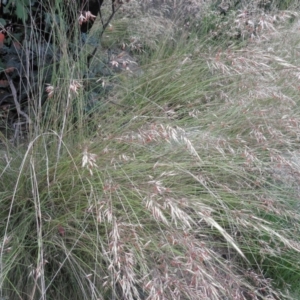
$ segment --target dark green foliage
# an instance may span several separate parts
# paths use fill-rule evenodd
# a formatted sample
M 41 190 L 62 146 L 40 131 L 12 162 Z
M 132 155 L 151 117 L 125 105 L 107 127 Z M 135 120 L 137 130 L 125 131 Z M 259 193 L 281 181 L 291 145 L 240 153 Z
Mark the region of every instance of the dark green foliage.
M 15 1 L 9 0 L 6 4 L 1 6 L 0 10 L 1 24 L 4 25 L 10 25 L 14 26 L 24 24 L 34 27 L 34 30 L 39 29 L 43 31 L 50 27 L 53 22 L 63 22 L 60 18 L 61 12 L 63 12 L 65 24 L 68 30 L 69 30 L 78 24 L 78 12 L 82 13 L 84 17 L 87 10 L 93 15 L 97 16 L 100 12 L 100 9 L 103 3 L 103 0 L 92 0 L 86 1 L 78 0 L 74 1 L 70 0 L 66 1 L 61 0 L 57 1 L 50 0 L 46 1 L 41 1 L 35 0 L 31 1 L 27 0 Z M 87 22 L 83 22 L 80 27 L 82 32 L 86 32 L 93 25 L 93 20 L 91 19 Z

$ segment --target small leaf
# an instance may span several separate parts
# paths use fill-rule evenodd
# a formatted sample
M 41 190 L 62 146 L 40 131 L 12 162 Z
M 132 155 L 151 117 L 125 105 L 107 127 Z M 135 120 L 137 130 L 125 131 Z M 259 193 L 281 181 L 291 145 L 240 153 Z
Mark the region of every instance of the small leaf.
M 18 18 L 24 21 L 27 21 L 28 17 L 28 15 L 26 11 L 25 12 L 25 8 L 22 3 L 21 4 L 19 0 L 16 4 L 16 14 Z
M 6 24 L 6 20 L 2 18 L 0 18 L 0 24 L 1 26 L 5 26 Z
M 5 36 L 1 31 L 0 33 L 0 47 L 1 49 L 4 45 Z

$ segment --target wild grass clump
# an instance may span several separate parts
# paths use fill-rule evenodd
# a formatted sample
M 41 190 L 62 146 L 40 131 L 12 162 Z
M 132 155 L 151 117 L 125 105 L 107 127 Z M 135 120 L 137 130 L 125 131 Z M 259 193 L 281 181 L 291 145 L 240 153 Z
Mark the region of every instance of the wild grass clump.
M 47 86 L 47 101 L 30 116 L 37 121 L 31 125 L 27 144 L 14 147 L 2 136 L 0 171 L 1 210 L 0 289 L 2 298 L 17 299 L 262 299 L 298 299 L 300 245 L 299 204 L 299 154 L 298 147 L 300 114 L 298 91 L 298 41 L 293 33 L 297 32 L 299 24 L 295 22 L 278 28 L 262 30 L 260 37 L 249 42 L 246 47 L 215 47 L 209 35 L 201 37 L 193 31 L 178 40 L 174 38 L 172 48 L 167 38 L 156 44 L 151 55 L 144 54 L 141 76 L 119 76 L 103 78 L 87 78 L 82 51 L 76 61 L 69 56 L 67 47 L 62 49 L 60 64 L 55 65 L 51 82 Z M 86 104 L 96 85 L 113 84 L 112 90 L 87 111 Z

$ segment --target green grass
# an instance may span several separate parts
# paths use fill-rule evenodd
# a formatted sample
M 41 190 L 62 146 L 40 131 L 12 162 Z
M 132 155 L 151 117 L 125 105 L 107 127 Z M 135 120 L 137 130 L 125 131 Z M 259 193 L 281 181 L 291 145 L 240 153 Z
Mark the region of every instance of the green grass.
M 150 53 L 137 53 L 143 72 L 140 76 L 121 75 L 103 79 L 105 84 L 113 83 L 113 89 L 102 97 L 90 110 L 86 110 L 87 99 L 101 84 L 98 78 L 85 78 L 84 56 L 73 60 L 65 48 L 52 76 L 53 96 L 47 99 L 43 106 L 33 108 L 30 117 L 34 120 L 25 144 L 14 146 L 1 137 L 6 146 L 1 150 L 0 173 L 1 224 L 0 275 L 0 297 L 14 299 L 231 299 L 236 295 L 242 299 L 299 299 L 300 250 L 298 150 L 300 117 L 297 72 L 298 55 L 295 49 L 299 43 L 293 35 L 298 29 L 283 19 L 277 30 L 259 33 L 267 42 L 258 39 L 241 46 L 238 41 L 218 45 L 209 33 L 190 32 L 190 38 L 184 33 L 168 31 L 168 37 L 155 44 Z M 133 26 L 124 37 L 124 43 L 133 31 Z M 122 34 L 117 34 L 117 43 L 121 43 Z M 151 45 L 144 40 L 145 50 Z M 101 59 L 101 54 L 94 59 L 94 63 Z

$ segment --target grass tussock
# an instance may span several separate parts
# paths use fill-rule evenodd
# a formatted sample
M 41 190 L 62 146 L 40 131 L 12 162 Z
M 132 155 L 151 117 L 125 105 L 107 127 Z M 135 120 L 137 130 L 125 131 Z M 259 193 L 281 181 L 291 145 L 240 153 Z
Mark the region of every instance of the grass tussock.
M 137 76 L 124 74 L 104 77 L 88 77 L 84 62 L 84 51 L 79 52 L 76 61 L 68 53 L 69 49 L 61 48 L 60 64 L 54 64 L 52 76 L 46 87 L 47 99 L 43 105 L 33 107 L 28 112 L 32 120 L 26 142 L 15 147 L 1 134 L 0 189 L 1 198 L 0 291 L 3 299 L 182 299 L 298 299 L 300 274 L 299 175 L 299 88 L 298 17 L 295 12 L 271 11 L 264 19 L 266 23 L 252 36 L 253 31 L 235 41 L 230 34 L 220 36 L 215 30 L 175 29 L 168 31 L 168 38 L 162 38 L 158 29 L 157 36 L 139 40 L 140 49 L 129 47 L 132 34 L 144 36 L 141 31 L 133 33 L 135 24 L 126 26 L 126 35 L 117 34 L 117 44 L 125 44 L 138 58 L 143 72 Z M 234 32 L 244 16 L 232 14 L 222 21 Z M 89 107 L 91 96 L 108 86 L 112 88 Z M 158 13 L 153 18 L 157 29 L 164 22 L 157 23 Z M 284 17 L 274 23 L 271 14 Z M 101 54 L 94 59 L 93 64 L 101 63 Z M 114 38 L 103 36 L 104 44 Z M 126 21 L 118 19 L 114 28 Z M 257 13 L 256 20 L 264 18 Z

